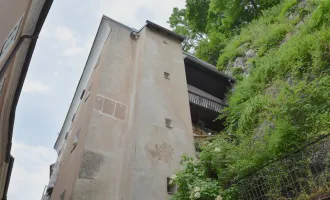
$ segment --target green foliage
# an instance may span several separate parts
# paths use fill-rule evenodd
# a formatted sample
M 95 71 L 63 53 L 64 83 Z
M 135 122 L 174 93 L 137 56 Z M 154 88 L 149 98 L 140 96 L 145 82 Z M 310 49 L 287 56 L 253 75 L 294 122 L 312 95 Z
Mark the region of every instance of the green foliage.
M 199 199 L 215 199 L 219 193 L 224 200 L 237 199 L 237 190 L 235 186 L 229 187 L 232 180 L 241 177 L 278 157 L 294 150 L 306 143 L 330 132 L 330 66 L 330 13 L 330 1 L 322 1 L 302 2 L 295 0 L 285 0 L 281 3 L 271 7 L 252 19 L 235 18 L 236 15 L 228 15 L 232 12 L 229 2 L 236 6 L 235 1 L 212 0 L 208 17 L 208 27 L 208 38 L 203 40 L 196 46 L 197 56 L 217 64 L 218 69 L 231 71 L 239 80 L 233 92 L 227 95 L 229 105 L 219 117 L 226 120 L 226 130 L 205 145 L 200 146 L 199 162 L 186 157 L 183 162 L 185 170 L 178 172 L 176 182 L 181 189 L 176 195 L 176 199 L 190 199 L 194 186 L 205 188 Z M 255 50 L 258 55 L 248 59 L 252 67 L 248 76 L 243 76 L 242 68 L 233 67 L 233 63 L 237 57 L 243 57 L 249 48 Z M 236 26 L 236 30 L 231 34 L 215 32 L 223 28 L 226 19 L 230 27 Z M 210 17 L 210 12 L 224 14 L 219 23 L 219 19 Z M 237 20 L 242 21 L 246 20 L 247 24 L 243 27 L 236 24 Z M 301 194 L 301 199 L 308 199 L 305 194 Z M 217 22 L 219 27 L 214 27 Z M 237 9 L 237 13 L 243 10 Z
M 169 20 L 170 27 L 177 33 L 186 36 L 188 39 L 185 46 L 185 51 L 190 52 L 188 51 L 193 51 L 196 46 L 197 46 L 198 42 L 204 39 L 203 33 L 199 32 L 196 31 L 189 26 L 189 22 L 187 16 L 187 11 L 186 9 L 182 9 L 174 8 Z
M 179 192 L 176 193 L 173 198 L 180 200 L 186 200 L 197 199 L 204 200 L 215 199 L 218 195 L 218 190 L 219 186 L 218 182 L 214 179 L 208 178 L 206 173 L 203 169 L 203 164 L 198 161 L 183 155 L 182 160 L 182 164 L 185 170 L 183 170 L 173 177 L 172 176 L 173 183 L 179 185 Z
M 187 19 L 188 17 L 190 27 L 195 31 L 198 32 L 206 33 L 206 29 L 208 24 L 208 12 L 209 8 L 210 0 L 188 0 L 186 1 L 187 13 Z
M 277 4 L 282 0 L 212 0 L 210 7 L 210 12 L 215 15 L 222 16 L 219 20 L 223 26 L 227 29 L 231 29 L 236 28 L 251 21 L 261 15 L 261 11 Z
M 220 33 L 210 34 L 209 38 L 202 40 L 196 48 L 196 53 L 195 55 L 201 59 L 210 63 L 214 65 L 216 65 L 219 55 L 221 51 L 225 46 L 226 36 Z

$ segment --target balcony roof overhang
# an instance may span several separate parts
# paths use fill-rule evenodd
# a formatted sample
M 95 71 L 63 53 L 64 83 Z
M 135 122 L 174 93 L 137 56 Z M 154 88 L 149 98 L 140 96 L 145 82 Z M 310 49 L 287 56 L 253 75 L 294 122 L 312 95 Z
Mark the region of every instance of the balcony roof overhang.
M 184 53 L 184 60 L 186 75 L 187 84 L 191 85 L 213 96 L 222 100 L 224 99 L 226 94 L 233 86 L 236 81 L 235 79 L 217 70 L 216 67 L 199 59 L 188 53 Z
M 184 52 L 184 60 L 196 64 L 193 66 L 198 67 L 208 72 L 208 73 L 216 75 L 221 79 L 227 80 L 232 82 L 233 83 L 237 82 L 236 81 L 235 79 L 230 76 L 227 75 L 217 70 L 216 67 L 211 64 L 204 61 L 188 53 Z

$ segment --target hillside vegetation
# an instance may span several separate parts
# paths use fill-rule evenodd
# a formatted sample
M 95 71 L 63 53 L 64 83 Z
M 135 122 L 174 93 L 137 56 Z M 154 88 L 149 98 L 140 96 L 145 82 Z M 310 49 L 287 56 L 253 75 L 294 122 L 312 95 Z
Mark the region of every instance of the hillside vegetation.
M 173 176 L 173 180 L 180 188 L 174 199 L 183 200 L 193 199 L 208 200 L 221 199 L 226 200 L 237 199 L 235 187 L 228 187 L 231 181 L 245 175 L 255 169 L 325 134 L 330 133 L 330 7 L 330 1 L 264 0 L 187 0 L 186 8 L 180 10 L 175 8 L 169 22 L 176 32 L 187 35 L 191 38 L 185 50 L 217 66 L 219 70 L 234 76 L 237 80 L 234 90 L 227 95 L 229 107 L 218 117 L 226 119 L 226 129 L 215 138 L 210 141 L 203 141 L 198 160 L 187 157 L 183 157 L 184 170 Z

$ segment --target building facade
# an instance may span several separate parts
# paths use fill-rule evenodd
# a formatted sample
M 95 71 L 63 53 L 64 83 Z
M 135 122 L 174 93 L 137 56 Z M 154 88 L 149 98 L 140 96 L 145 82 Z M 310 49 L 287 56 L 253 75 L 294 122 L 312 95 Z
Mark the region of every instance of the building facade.
M 16 107 L 17 103 L 33 51 L 35 45 L 42 26 L 50 8 L 53 0 L 1 0 L 0 3 L 0 83 L 0 165 L 0 199 L 7 199 L 7 192 L 14 159 L 10 153 L 13 127 Z
M 170 177 L 181 168 L 180 163 L 182 155 L 195 156 L 194 132 L 202 137 L 211 134 L 211 129 L 216 132 L 222 128 L 217 122 L 213 122 L 224 105 L 225 93 L 233 80 L 229 77 L 216 71 L 214 67 L 188 54 L 183 54 L 181 42 L 186 38 L 148 21 L 140 31 L 131 28 L 104 16 L 102 20 L 82 75 L 61 131 L 54 146 L 58 154 L 57 162 L 51 166 L 50 181 L 43 194 L 43 199 L 62 200 L 80 199 L 139 200 L 169 199 L 176 189 L 174 186 L 169 185 Z M 210 81 L 214 86 L 208 85 L 205 81 Z M 193 131 L 193 123 L 197 124 Z

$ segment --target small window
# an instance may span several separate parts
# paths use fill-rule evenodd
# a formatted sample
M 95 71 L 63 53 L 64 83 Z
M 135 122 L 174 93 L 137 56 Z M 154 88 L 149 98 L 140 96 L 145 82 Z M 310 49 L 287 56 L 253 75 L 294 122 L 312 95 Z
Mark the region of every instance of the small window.
M 87 101 L 90 95 L 90 93 L 88 93 L 87 98 L 86 96 L 85 103 Z
M 167 118 L 165 120 L 166 127 L 168 128 L 172 128 L 172 120 Z
M 48 187 L 46 191 L 46 194 L 49 196 L 51 196 L 53 191 L 53 187 Z
M 66 189 L 65 191 L 64 189 L 64 191 L 60 196 L 60 200 L 64 200 L 65 196 Z
M 93 82 L 91 82 L 89 86 L 88 85 L 86 92 L 85 90 L 86 95 L 84 96 L 86 96 L 85 101 L 85 103 L 88 99 L 90 95 L 93 84 Z
M 74 139 L 73 146 L 71 152 L 72 153 L 76 147 L 78 143 L 81 129 L 81 127 L 77 132 Z
M 4 77 L 0 79 L 0 97 L 2 95 L 4 83 L 5 81 L 5 77 Z
M 72 122 L 74 122 L 76 115 L 76 114 L 75 112 L 72 118 Z
M 83 90 L 80 98 L 81 100 L 84 96 L 85 92 L 85 90 Z
M 175 184 L 173 184 L 171 180 L 173 180 L 171 178 L 167 177 L 167 193 L 170 194 L 174 194 L 176 192 L 176 188 L 177 188 Z
M 170 73 L 166 72 L 164 72 L 164 78 L 165 78 L 169 80 L 170 78 Z

